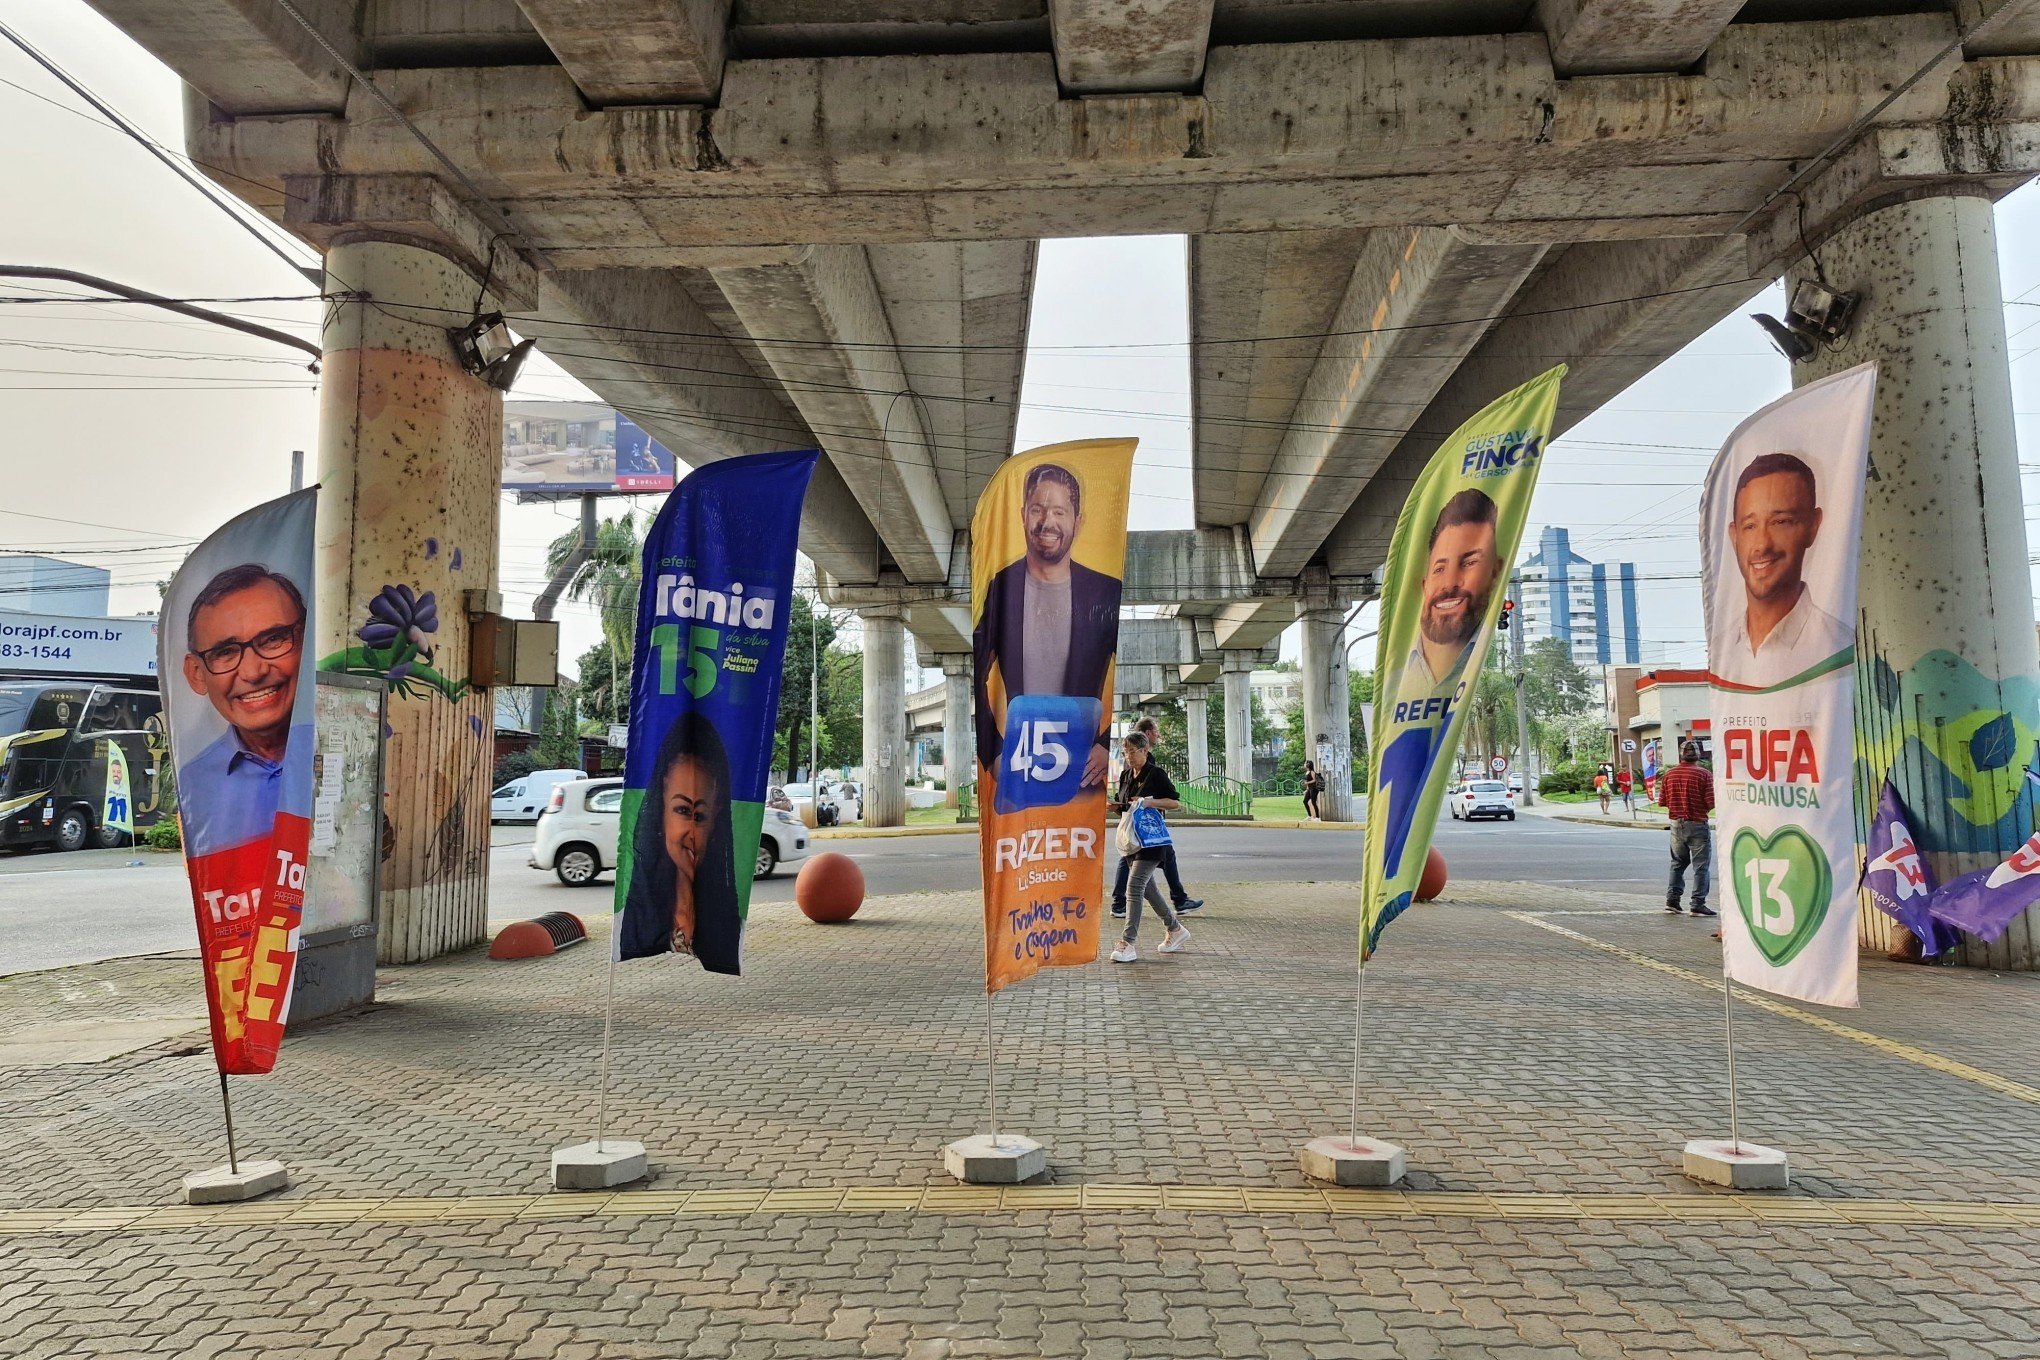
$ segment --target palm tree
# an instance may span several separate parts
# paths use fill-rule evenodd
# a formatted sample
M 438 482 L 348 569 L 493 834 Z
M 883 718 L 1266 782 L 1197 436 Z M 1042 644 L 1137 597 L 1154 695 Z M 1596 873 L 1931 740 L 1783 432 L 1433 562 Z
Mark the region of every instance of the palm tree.
M 600 521 L 592 553 L 574 569 L 563 594 L 569 600 L 595 606 L 616 673 L 628 675 L 634 652 L 637 605 L 641 580 L 642 532 L 633 513 L 628 511 L 619 517 Z M 571 529 L 548 546 L 546 561 L 548 576 L 556 575 L 580 546 L 580 531 Z

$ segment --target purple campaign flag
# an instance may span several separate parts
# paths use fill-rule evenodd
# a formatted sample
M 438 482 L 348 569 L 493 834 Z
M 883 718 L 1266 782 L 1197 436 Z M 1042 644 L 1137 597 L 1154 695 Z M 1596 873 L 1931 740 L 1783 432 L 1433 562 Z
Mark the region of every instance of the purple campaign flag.
M 1933 899 L 1931 913 L 1938 922 L 1974 934 L 1988 943 L 2001 935 L 2010 921 L 2040 900 L 2040 832 L 2036 834 L 1996 867 L 1962 875 L 1943 886 Z
M 1935 890 L 1931 872 L 1918 849 L 1907 820 L 1905 809 L 1895 787 L 1888 778 L 1871 826 L 1867 846 L 1863 885 L 1873 904 L 1920 940 L 1924 955 L 1939 953 L 1936 925 L 1929 909 Z

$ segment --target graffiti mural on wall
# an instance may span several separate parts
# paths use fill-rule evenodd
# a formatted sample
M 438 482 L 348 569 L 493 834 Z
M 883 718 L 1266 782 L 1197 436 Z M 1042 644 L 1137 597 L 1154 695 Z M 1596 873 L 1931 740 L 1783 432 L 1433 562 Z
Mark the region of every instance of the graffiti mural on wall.
M 1891 665 L 1866 625 L 1862 632 L 1868 664 L 1859 666 L 1859 719 L 1856 736 L 1858 789 L 1871 791 L 1858 799 L 1859 814 L 1874 803 L 1887 771 L 1914 812 L 1914 830 L 1922 849 L 1933 852 L 2007 852 L 2033 831 L 2035 787 L 2026 777 L 2027 759 L 2040 739 L 2040 678 L 2024 676 L 1992 681 L 1962 656 L 1937 648 L 1901 671 Z
M 396 693 L 412 699 L 430 690 L 453 702 L 462 699 L 470 689 L 468 680 L 452 681 L 433 666 L 435 655 L 434 637 L 440 626 L 435 592 L 416 593 L 407 583 L 385 585 L 369 602 L 367 619 L 355 633 L 361 644 L 330 655 L 320 661 L 320 669 L 384 678 Z

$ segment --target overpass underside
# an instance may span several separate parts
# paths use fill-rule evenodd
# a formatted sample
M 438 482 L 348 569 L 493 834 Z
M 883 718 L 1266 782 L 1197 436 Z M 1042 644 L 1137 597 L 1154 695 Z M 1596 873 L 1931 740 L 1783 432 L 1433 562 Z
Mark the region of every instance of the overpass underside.
M 1367 592 L 1410 482 L 1442 437 L 1498 393 L 1561 361 L 1571 365 L 1558 423 L 1573 425 L 1852 223 L 1895 203 L 2004 194 L 2040 168 L 2040 2 L 1729 0 L 919 0 L 294 0 L 316 36 L 274 0 L 90 0 L 187 80 L 189 153 L 230 190 L 328 251 L 423 251 L 488 294 L 548 355 L 691 462 L 809 443 L 827 451 L 807 503 L 802 542 L 836 601 L 868 611 L 882 640 L 911 634 L 927 658 L 966 653 L 968 520 L 979 490 L 1011 447 L 1040 239 L 1173 232 L 1189 236 L 1195 529 L 1135 536 L 1126 601 L 1161 606 L 1201 652 L 1158 673 L 1173 686 L 1213 682 L 1301 617 L 1330 737 L 1337 618 Z M 903 740 L 903 698 L 869 705 L 867 748 Z M 898 660 L 867 655 L 874 684 L 897 686 Z

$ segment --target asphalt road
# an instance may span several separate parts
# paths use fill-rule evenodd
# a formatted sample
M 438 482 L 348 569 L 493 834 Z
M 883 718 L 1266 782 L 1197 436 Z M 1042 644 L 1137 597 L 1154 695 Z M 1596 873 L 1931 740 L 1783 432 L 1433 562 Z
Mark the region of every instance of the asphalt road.
M 195 949 L 196 941 L 182 862 L 175 856 L 121 850 L 0 856 L 0 976 L 123 956 Z M 1654 895 L 1663 891 L 1663 836 L 1624 828 L 1586 826 L 1525 816 L 1513 823 L 1439 824 L 1436 842 L 1456 878 L 1534 881 Z M 1180 829 L 1179 860 L 1189 890 L 1211 883 L 1357 880 L 1361 832 L 1194 827 Z M 974 842 L 968 835 L 851 838 L 818 842 L 818 848 L 848 853 L 862 866 L 871 895 L 972 889 L 981 882 Z M 609 903 L 609 882 L 573 890 L 525 864 L 528 844 L 514 828 L 497 828 L 492 864 L 491 919 L 501 923 L 553 910 L 600 911 Z M 792 904 L 793 873 L 755 885 L 753 905 Z

